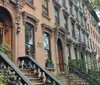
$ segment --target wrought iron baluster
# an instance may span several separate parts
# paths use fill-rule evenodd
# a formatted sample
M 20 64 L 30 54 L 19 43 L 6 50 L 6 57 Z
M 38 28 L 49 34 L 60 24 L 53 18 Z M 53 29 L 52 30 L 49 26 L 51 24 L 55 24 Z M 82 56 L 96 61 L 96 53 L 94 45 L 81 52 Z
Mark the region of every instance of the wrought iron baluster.
M 19 68 L 22 68 L 22 59 L 20 59 L 19 62 Z
M 44 71 L 40 70 L 41 74 L 40 79 L 41 82 L 45 82 L 44 81 L 43 78 L 44 80 L 43 72 Z
M 36 66 L 36 74 L 38 77 L 39 73 L 39 69 L 38 66 L 34 65 Z

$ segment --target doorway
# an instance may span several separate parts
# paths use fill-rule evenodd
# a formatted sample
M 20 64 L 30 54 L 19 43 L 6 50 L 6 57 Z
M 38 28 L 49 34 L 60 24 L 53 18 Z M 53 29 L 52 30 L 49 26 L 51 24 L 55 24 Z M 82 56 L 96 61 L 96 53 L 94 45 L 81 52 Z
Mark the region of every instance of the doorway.
M 10 51 L 12 48 L 12 21 L 9 11 L 5 8 L 0 6 L 0 12 L 1 10 L 0 17 L 0 45 L 3 44 L 7 43 L 9 46 Z M 10 55 L 11 57 L 12 60 L 12 55 Z
M 60 72 L 64 72 L 64 63 L 63 54 L 63 50 L 62 43 L 60 39 L 58 39 L 57 43 L 58 49 L 58 53 L 59 65 L 58 63 L 59 67 Z

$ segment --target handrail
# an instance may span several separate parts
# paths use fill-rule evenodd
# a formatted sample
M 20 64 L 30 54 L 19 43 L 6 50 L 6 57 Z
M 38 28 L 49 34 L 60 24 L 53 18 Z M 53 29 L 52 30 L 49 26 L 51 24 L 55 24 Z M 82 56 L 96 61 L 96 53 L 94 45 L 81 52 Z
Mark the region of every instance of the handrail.
M 51 83 L 53 85 L 53 83 L 55 82 L 55 85 L 64 85 L 58 80 L 50 73 L 45 69 L 42 66 L 40 66 L 40 64 L 35 60 L 32 57 L 29 56 L 23 56 L 18 58 L 19 59 L 20 63 L 19 67 L 22 67 L 22 62 L 24 60 L 24 67 L 25 67 L 25 64 L 27 68 L 29 64 L 31 62 L 30 66 L 29 67 L 31 66 L 32 67 L 31 65 L 33 64 L 33 65 L 35 65 L 35 68 L 36 68 L 37 73 L 38 73 L 39 70 L 40 68 L 40 73 L 41 73 L 40 80 L 42 76 L 42 82 L 44 77 L 43 77 L 43 72 L 45 74 L 46 80 L 45 83 L 46 83 L 46 85 L 47 85 L 49 82 L 48 82 L 48 77 L 51 80 L 52 83 Z M 26 64 L 27 64 L 27 65 Z M 33 67 L 34 67 L 34 66 Z M 38 75 L 38 74 L 37 74 Z
M 66 64 L 66 66 L 67 66 L 72 70 L 75 72 L 79 73 L 77 74 L 79 75 L 83 78 L 87 80 L 85 81 L 89 81 L 87 82 L 91 83 L 91 85 L 100 85 L 98 84 L 90 79 L 90 78 L 87 77 L 79 71 L 73 67 L 69 65 Z
M 21 71 L 19 69 L 8 57 L 8 56 L 1 52 L 0 53 L 0 60 L 1 58 L 0 64 L 4 64 L 7 65 L 6 70 L 8 70 L 8 66 L 10 66 L 11 70 L 12 68 L 15 73 L 16 73 L 17 77 L 21 78 L 22 85 L 34 85 Z M 2 62 L 2 60 L 3 60 L 3 61 Z M 5 63 L 2 63 L 3 62 Z

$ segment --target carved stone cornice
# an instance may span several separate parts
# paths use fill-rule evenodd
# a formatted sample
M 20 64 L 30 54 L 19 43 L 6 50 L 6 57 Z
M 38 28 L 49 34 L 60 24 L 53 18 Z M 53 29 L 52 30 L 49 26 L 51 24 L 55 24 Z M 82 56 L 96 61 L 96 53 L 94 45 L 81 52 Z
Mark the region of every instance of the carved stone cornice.
M 64 7 L 62 10 L 62 11 L 65 16 L 69 17 L 70 14 L 68 12 Z
M 23 20 L 24 25 L 26 22 L 32 23 L 31 24 L 35 27 L 35 31 L 37 31 L 37 28 L 39 20 L 34 16 L 24 11 L 22 12 Z
M 9 4 L 10 0 L 2 0 L 2 1 L 4 5 Z
M 58 38 L 61 39 L 63 44 L 65 44 L 67 35 L 66 34 L 65 29 L 62 27 L 58 27 L 54 28 L 55 39 L 57 43 Z
M 58 8 L 59 10 L 61 7 L 60 3 L 56 0 L 53 0 L 53 2 L 54 6 Z
M 43 35 L 45 31 L 46 32 L 49 34 L 50 34 L 51 39 L 52 38 L 52 34 L 53 30 L 52 27 L 44 23 L 41 24 L 42 28 L 42 33 Z
M 74 17 L 72 16 L 70 16 L 71 21 L 75 23 L 76 21 Z

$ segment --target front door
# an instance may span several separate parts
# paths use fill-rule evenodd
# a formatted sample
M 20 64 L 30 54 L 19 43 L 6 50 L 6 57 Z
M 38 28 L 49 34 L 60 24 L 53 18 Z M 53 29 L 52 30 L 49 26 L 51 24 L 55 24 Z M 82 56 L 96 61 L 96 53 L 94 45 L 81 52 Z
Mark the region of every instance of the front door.
M 1 21 L 0 23 L 0 44 L 8 43 L 10 46 L 11 48 L 11 29 L 3 23 Z
M 58 63 L 59 67 L 60 72 L 64 72 L 64 64 L 63 55 L 63 51 L 62 44 L 60 39 L 59 38 L 57 42 L 58 46 L 58 52 L 59 64 Z
M 4 44 L 6 41 L 6 26 L 2 23 L 0 21 L 0 44 Z

